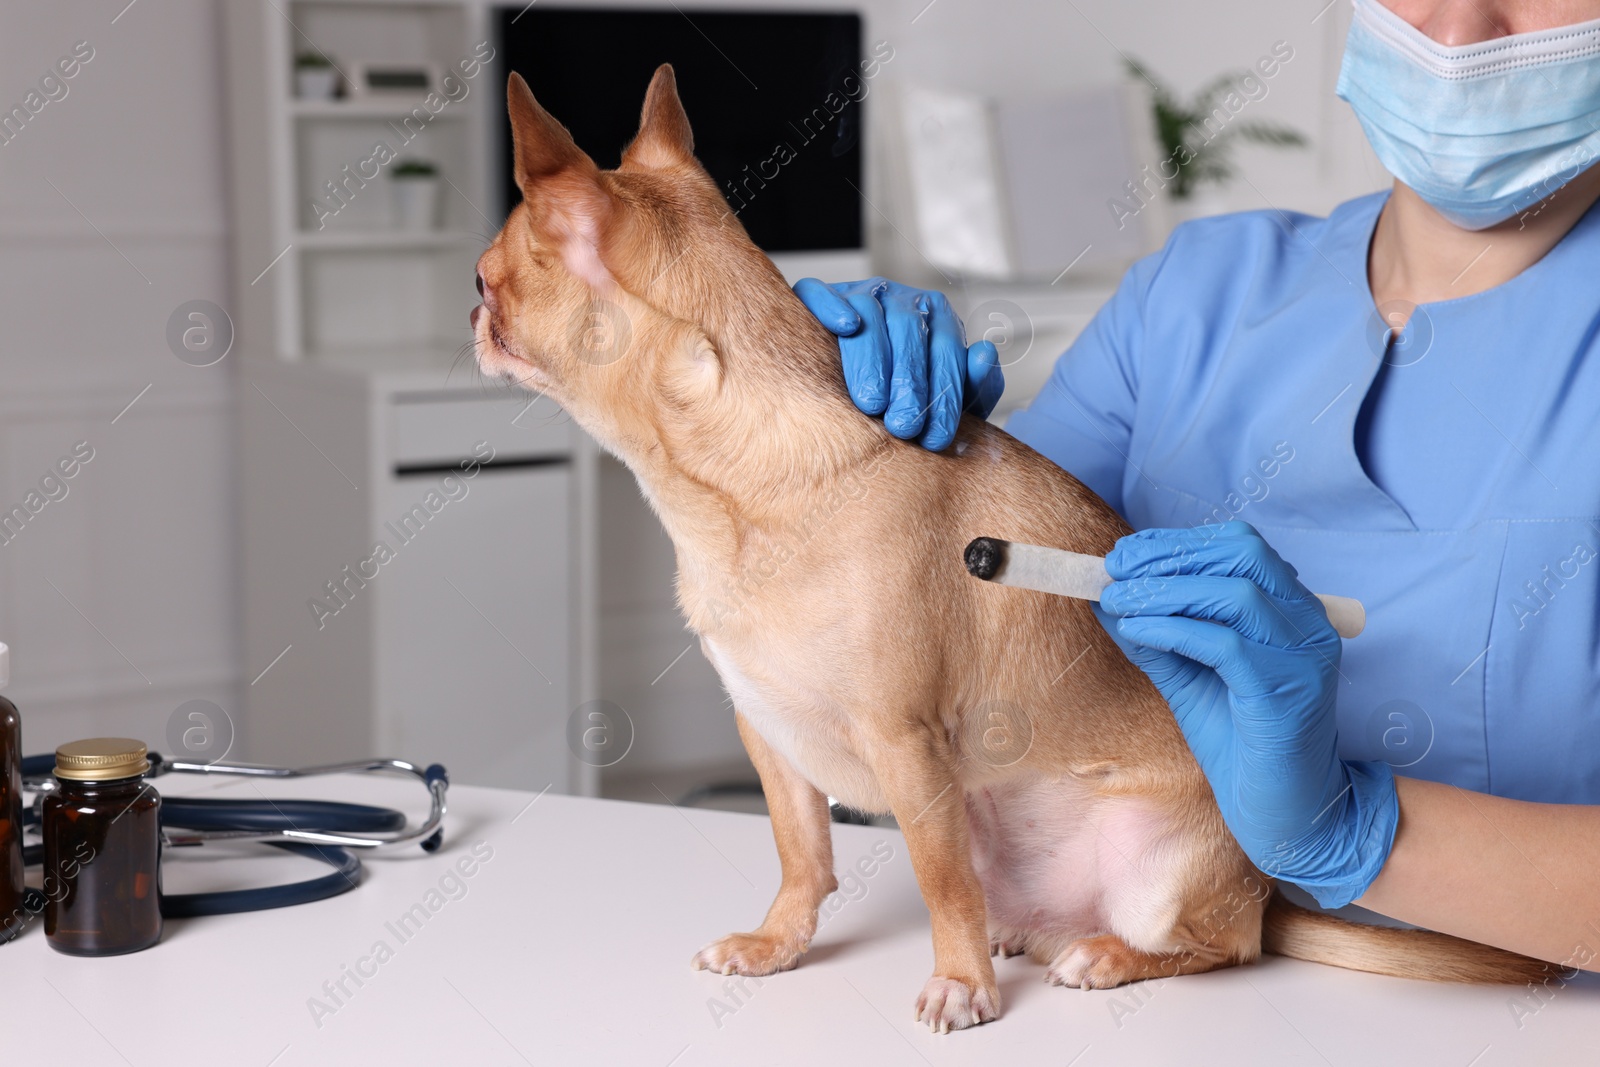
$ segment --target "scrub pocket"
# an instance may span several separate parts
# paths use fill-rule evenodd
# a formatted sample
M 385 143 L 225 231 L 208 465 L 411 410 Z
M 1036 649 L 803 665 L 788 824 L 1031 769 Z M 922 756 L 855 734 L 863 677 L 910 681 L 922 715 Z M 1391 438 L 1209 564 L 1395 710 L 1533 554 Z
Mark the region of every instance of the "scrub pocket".
M 1535 801 L 1600 804 L 1600 519 L 1568 518 L 1553 520 L 1507 522 L 1504 553 L 1484 669 L 1477 681 L 1484 691 L 1486 744 L 1490 755 L 1488 788 L 1496 794 Z

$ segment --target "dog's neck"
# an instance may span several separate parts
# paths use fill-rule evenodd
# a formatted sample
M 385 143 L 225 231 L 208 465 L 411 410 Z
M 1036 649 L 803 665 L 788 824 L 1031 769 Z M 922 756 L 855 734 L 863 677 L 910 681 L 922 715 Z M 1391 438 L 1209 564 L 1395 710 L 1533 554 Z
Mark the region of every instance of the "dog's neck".
M 846 392 L 838 343 L 790 290 L 775 266 L 753 246 L 730 248 L 726 244 L 692 256 L 641 295 L 657 310 L 704 333 L 715 351 L 720 380 L 715 390 L 682 423 L 662 426 L 664 442 L 682 472 L 726 494 L 757 519 L 773 511 L 785 511 L 793 495 L 810 487 L 824 488 L 834 477 L 883 447 L 885 432 L 855 409 Z
M 871 461 L 894 443 L 882 427 L 856 410 L 846 394 L 836 340 L 821 326 L 769 265 L 772 277 L 756 277 L 714 295 L 687 294 L 667 305 L 658 295 L 656 308 L 680 322 L 704 332 L 716 350 L 720 378 L 708 395 L 679 410 L 659 410 L 654 432 L 615 449 L 632 469 L 677 547 L 683 582 L 703 586 L 723 581 L 729 563 L 754 541 L 782 536 L 801 521 L 844 475 Z

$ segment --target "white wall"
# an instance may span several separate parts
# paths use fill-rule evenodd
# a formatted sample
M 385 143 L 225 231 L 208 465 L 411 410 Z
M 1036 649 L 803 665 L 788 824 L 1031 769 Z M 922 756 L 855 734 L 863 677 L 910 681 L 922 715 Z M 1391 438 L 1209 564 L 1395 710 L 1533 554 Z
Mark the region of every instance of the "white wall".
M 8 0 L 0 17 L 0 105 L 9 111 L 78 41 L 88 41 L 94 55 L 67 84 L 67 96 L 47 104 L 0 153 L 0 509 L 17 504 L 76 442 L 88 441 L 95 457 L 0 552 L 0 639 L 13 645 L 13 697 L 23 712 L 25 747 L 34 752 L 88 731 L 163 738 L 169 713 L 184 700 L 204 697 L 232 709 L 239 675 L 234 622 L 231 393 L 227 363 L 201 371 L 181 363 L 167 347 L 166 322 L 174 307 L 193 299 L 229 302 L 216 9 L 208 0 L 144 0 L 117 17 L 120 3 L 59 0 L 40 5 Z
M 189 299 L 231 302 L 217 14 L 214 0 L 141 0 L 123 11 L 117 0 L 7 1 L 0 15 L 0 104 L 9 110 L 77 41 L 89 41 L 95 56 L 13 141 L 0 148 L 0 508 L 22 502 L 30 487 L 78 441 L 90 441 L 96 457 L 0 554 L 0 637 L 14 646 L 12 695 L 23 708 L 30 751 L 91 730 L 161 738 L 168 714 L 185 699 L 208 698 L 232 711 L 239 687 L 264 665 L 239 663 L 236 638 L 230 369 L 186 367 L 169 352 L 164 331 L 171 310 Z M 1240 151 L 1248 179 L 1211 202 L 1229 208 L 1272 206 L 1318 211 L 1385 182 L 1332 86 L 1349 12 L 1341 0 L 1315 20 L 1324 0 L 1219 0 L 1213 4 L 1149 0 L 869 0 L 868 41 L 889 40 L 897 51 L 869 108 L 878 133 L 896 85 L 915 82 L 1008 97 L 1038 94 L 1116 77 L 1122 54 L 1134 55 L 1186 93 L 1221 71 L 1248 65 L 1282 39 L 1296 51 L 1258 112 L 1306 131 L 1316 146 L 1308 152 Z M 650 682 L 689 641 L 671 609 L 670 551 L 618 468 L 610 469 L 605 490 L 606 549 L 627 565 L 608 570 L 605 600 L 607 687 L 641 722 L 632 771 L 722 759 L 738 751 L 730 719 L 710 670 L 695 647 L 655 685 Z M 881 140 L 871 146 L 870 222 L 881 269 L 911 278 L 924 271 L 896 232 L 910 232 L 908 207 L 896 201 Z M 150 388 L 114 425 L 112 420 L 147 384 Z

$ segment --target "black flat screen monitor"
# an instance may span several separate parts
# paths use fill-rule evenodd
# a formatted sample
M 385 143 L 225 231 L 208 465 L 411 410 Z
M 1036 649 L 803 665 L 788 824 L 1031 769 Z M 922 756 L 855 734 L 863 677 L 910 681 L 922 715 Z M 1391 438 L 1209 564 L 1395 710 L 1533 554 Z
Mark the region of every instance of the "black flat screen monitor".
M 540 102 L 603 169 L 616 168 L 623 148 L 636 132 L 645 91 L 658 64 L 671 62 L 693 130 L 696 152 L 755 241 L 767 253 L 862 249 L 862 107 L 870 87 L 861 70 L 861 20 L 859 14 L 676 9 L 552 8 L 537 6 L 498 8 L 499 73 L 520 72 Z M 502 121 L 503 206 L 508 210 L 521 200 L 512 173 L 509 125 Z

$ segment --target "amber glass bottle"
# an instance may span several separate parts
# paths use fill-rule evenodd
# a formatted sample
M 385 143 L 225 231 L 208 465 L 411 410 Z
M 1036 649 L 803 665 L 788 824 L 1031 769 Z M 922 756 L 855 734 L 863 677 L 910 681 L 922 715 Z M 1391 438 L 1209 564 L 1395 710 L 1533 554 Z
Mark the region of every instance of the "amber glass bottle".
M 49 945 L 58 951 L 79 956 L 105 956 L 137 951 L 155 944 L 161 937 L 159 794 L 141 777 L 149 768 L 145 744 L 131 739 L 101 738 L 69 743 L 57 749 L 55 775 L 60 788 L 45 798 L 43 816 L 45 867 L 45 931 Z
M 20 721 L 15 705 L 0 695 L 0 943 L 7 941 L 21 929 L 27 917 L 23 904 L 24 883 Z M 9 649 L 0 642 L 0 690 L 9 684 Z

